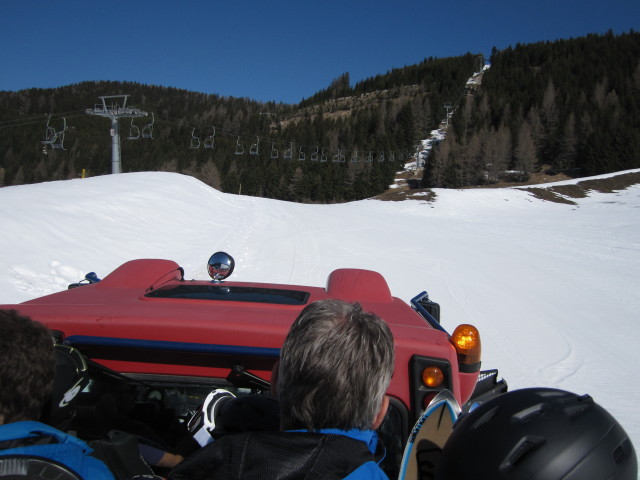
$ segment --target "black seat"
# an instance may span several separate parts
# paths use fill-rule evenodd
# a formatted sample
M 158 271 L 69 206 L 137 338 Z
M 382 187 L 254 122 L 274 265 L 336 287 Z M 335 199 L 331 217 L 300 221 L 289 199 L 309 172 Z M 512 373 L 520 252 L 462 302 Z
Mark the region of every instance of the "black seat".
M 68 345 L 56 344 L 55 349 L 56 366 L 52 390 L 49 400 L 43 409 L 42 422 L 66 432 L 75 414 L 76 396 L 89 384 L 89 377 L 87 371 L 87 363 L 83 355 L 76 349 Z

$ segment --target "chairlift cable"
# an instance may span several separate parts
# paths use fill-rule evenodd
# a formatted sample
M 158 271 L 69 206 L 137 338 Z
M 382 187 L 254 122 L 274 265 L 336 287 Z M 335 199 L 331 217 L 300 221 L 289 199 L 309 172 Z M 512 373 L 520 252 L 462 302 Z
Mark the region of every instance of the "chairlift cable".
M 316 144 L 304 144 L 296 142 L 291 142 L 271 140 L 271 150 L 267 149 L 270 158 L 277 158 L 281 155 L 273 155 L 274 151 L 279 153 L 284 151 L 284 158 L 289 159 L 293 157 L 293 145 L 295 144 L 299 153 L 299 159 L 306 158 L 305 151 L 309 151 L 312 161 L 326 162 L 328 158 L 328 152 L 334 149 L 326 149 Z M 12 128 L 42 124 L 45 120 L 44 116 L 52 120 L 63 119 L 73 119 L 79 117 L 86 118 L 86 111 L 75 110 L 69 112 L 34 115 L 30 117 L 0 121 L 0 129 Z M 259 155 L 255 147 L 259 145 L 260 139 L 258 135 L 220 129 L 216 130 L 214 126 L 214 134 L 208 139 L 217 135 L 236 138 L 236 146 L 242 150 L 239 154 L 244 154 L 244 143 L 238 146 L 238 144 L 243 137 L 254 137 L 258 139 L 256 143 L 250 145 L 253 150 L 249 149 L 252 155 Z M 192 128 L 192 138 L 196 130 L 203 131 L 207 129 L 190 122 L 185 123 L 185 118 L 161 117 L 158 121 L 176 125 L 180 128 Z M 395 156 L 390 153 L 387 161 L 385 151 L 376 149 L 369 151 L 370 157 L 364 160 L 370 163 L 376 156 L 379 162 L 390 161 L 395 161 Z M 333 155 L 337 162 L 342 163 L 347 156 L 351 157 L 351 152 L 357 152 L 357 149 L 338 149 L 338 153 Z M 191 148 L 199 148 L 201 143 L 199 136 L 195 147 L 193 139 Z M 151 122 L 145 126 L 153 125 L 156 121 L 153 111 Z M 139 126 L 134 124 L 134 130 L 139 130 Z M 138 138 L 138 134 L 129 136 Z M 146 138 L 154 138 L 150 136 Z

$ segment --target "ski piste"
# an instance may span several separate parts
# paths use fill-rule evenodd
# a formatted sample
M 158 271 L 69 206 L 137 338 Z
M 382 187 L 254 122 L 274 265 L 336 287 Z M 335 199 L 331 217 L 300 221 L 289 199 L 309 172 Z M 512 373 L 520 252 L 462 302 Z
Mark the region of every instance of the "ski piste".
M 399 473 L 398 480 L 413 480 L 433 478 L 438 459 L 460 413 L 461 409 L 453 394 L 448 390 L 443 390 L 437 394 L 417 420 L 409 436 L 404 452 Z

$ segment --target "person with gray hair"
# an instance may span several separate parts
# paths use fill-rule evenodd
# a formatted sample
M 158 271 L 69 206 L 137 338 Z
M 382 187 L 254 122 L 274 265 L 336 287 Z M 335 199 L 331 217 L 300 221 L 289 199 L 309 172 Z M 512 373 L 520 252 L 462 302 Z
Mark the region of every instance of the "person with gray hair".
M 187 480 L 258 478 L 283 479 L 388 479 L 378 464 L 384 453 L 375 431 L 384 419 L 389 403 L 385 394 L 391 379 L 395 360 L 393 336 L 386 322 L 375 314 L 364 312 L 359 304 L 330 299 L 315 302 L 305 307 L 292 325 L 283 345 L 277 371 L 277 394 L 280 402 L 281 432 L 246 432 L 226 435 L 194 453 L 174 469 L 168 477 L 172 480 Z
M 394 369 L 394 354 L 393 337 L 386 323 L 374 314 L 363 312 L 360 305 L 336 300 L 327 300 L 313 304 L 305 309 L 292 326 L 282 348 L 278 379 L 279 399 L 281 403 L 281 422 L 284 430 L 305 429 L 313 431 L 325 428 L 354 429 L 365 430 L 381 421 L 388 406 L 388 398 L 384 397 Z

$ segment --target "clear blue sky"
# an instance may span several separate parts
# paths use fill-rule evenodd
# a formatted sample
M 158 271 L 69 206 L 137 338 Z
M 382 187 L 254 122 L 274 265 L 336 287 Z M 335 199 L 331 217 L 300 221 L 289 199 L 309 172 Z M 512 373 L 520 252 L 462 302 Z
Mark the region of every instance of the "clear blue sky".
M 502 49 L 516 44 L 583 36 L 589 33 L 621 33 L 640 29 L 640 0 L 445 0 L 438 2 L 426 0 L 274 0 L 173 0 L 3 0 L 0 9 L 0 89 L 13 91 L 32 87 L 49 88 L 90 80 L 117 80 L 176 87 L 194 91 L 270 101 L 295 103 L 328 86 L 332 78 L 349 71 L 352 83 L 394 68 L 417 63 L 428 57 L 450 57 L 471 52 L 489 55 L 493 46 Z

